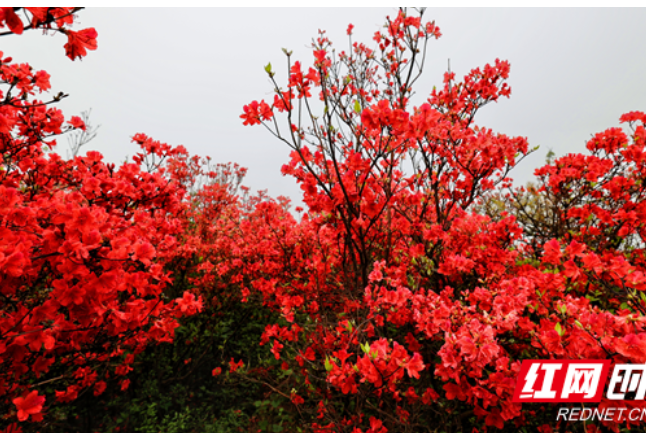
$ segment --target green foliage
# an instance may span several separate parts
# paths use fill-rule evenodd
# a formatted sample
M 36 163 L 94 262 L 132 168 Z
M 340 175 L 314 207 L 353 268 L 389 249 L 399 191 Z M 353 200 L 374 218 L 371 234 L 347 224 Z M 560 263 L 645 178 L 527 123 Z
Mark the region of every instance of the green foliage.
M 65 407 L 57 407 L 56 422 L 46 427 L 44 431 L 57 432 L 234 432 L 248 431 L 253 424 L 264 431 L 281 431 L 284 424 L 289 422 L 281 405 L 290 404 L 288 399 L 274 397 L 265 401 L 267 390 L 263 384 L 245 379 L 243 370 L 233 373 L 228 372 L 230 358 L 244 361 L 246 370 L 262 369 L 261 359 L 267 349 L 258 345 L 263 329 L 276 318 L 256 304 L 231 301 L 215 310 L 210 310 L 184 319 L 173 344 L 165 343 L 149 347 L 139 356 L 128 376 L 131 382 L 127 390 L 121 391 L 115 379 L 101 396 L 95 397 L 90 390 Z M 213 377 L 212 371 L 219 366 L 223 373 Z

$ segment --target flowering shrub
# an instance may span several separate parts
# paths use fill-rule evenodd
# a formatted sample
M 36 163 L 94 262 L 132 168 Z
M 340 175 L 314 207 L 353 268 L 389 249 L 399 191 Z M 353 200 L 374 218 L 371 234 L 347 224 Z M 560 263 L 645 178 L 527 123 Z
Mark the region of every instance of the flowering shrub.
M 0 135 L 3 157 L 0 166 L 0 405 L 8 432 L 53 418 L 54 403 L 68 409 L 78 404 L 133 402 L 108 429 L 141 429 L 122 419 L 142 419 L 146 429 L 156 430 L 156 401 L 139 411 L 144 394 L 171 408 L 164 396 L 182 393 L 182 413 L 168 411 L 160 423 L 168 429 L 305 430 L 347 432 L 618 430 L 637 426 L 616 420 L 577 425 L 558 422 L 549 405 L 513 403 L 512 399 L 522 359 L 611 359 L 613 363 L 646 363 L 644 226 L 646 217 L 646 113 L 632 111 L 620 117 L 631 132 L 612 127 L 589 140 L 590 154 L 566 155 L 536 170 L 538 184 L 515 188 L 507 175 L 531 151 L 525 138 L 507 136 L 474 124 L 478 109 L 510 94 L 508 61 L 496 60 L 459 78 L 449 71 L 425 100 L 413 101 L 413 86 L 424 70 L 426 45 L 442 35 L 437 25 L 403 9 L 373 36 L 373 46 L 353 41 L 353 25 L 348 26 L 349 49 L 336 52 L 324 31 L 313 41 L 311 64 L 294 61 L 287 49 L 288 75 L 281 83 L 270 64 L 264 68 L 275 88 L 273 98 L 243 105 L 242 125 L 262 125 L 292 149 L 282 171 L 300 184 L 306 209 L 293 217 L 287 199 L 255 195 L 240 184 L 247 170 L 234 164 L 218 165 L 137 133 L 132 139 L 142 151 L 119 168 L 105 163 L 97 151 L 65 161 L 53 151 L 58 135 L 85 128 L 80 117 L 66 118 L 51 105 L 63 96 L 44 102 L 36 97 L 50 89 L 49 74 L 0 56 Z M 77 8 L 1 8 L 0 24 L 16 35 L 35 27 L 67 35 L 66 55 L 74 60 L 97 48 L 95 29 L 70 30 Z M 217 413 L 207 422 L 199 401 Z M 151 381 L 143 365 L 165 376 Z M 642 407 L 644 402 L 626 402 L 625 406 Z
M 513 189 L 507 175 L 530 151 L 525 138 L 512 138 L 473 124 L 476 112 L 484 105 L 510 95 L 508 62 L 499 61 L 471 71 L 459 82 L 451 71 L 445 74 L 444 85 L 418 106 L 411 105 L 412 85 L 422 72 L 426 42 L 441 35 L 436 25 L 402 11 L 374 35 L 375 49 L 352 41 L 352 26 L 348 27 L 349 50 L 335 52 L 323 31 L 314 42 L 312 67 L 293 61 L 288 51 L 289 77 L 285 87 L 278 83 L 270 65 L 265 68 L 276 89 L 272 103 L 252 101 L 241 116 L 245 125 L 261 124 L 292 148 L 291 159 L 282 169 L 300 183 L 309 212 L 295 230 L 308 231 L 309 241 L 294 243 L 282 236 L 271 249 L 283 256 L 284 267 L 253 283 L 253 292 L 285 317 L 284 324 L 267 327 L 263 340 L 284 369 L 295 371 L 284 388 L 291 387 L 299 413 L 315 431 L 393 431 L 544 428 L 557 426 L 554 415 L 541 416 L 534 407 L 511 402 L 522 358 L 611 358 L 617 362 L 645 362 L 644 306 L 643 235 L 644 113 L 631 112 L 620 119 L 636 127 L 630 140 L 621 129 L 610 129 L 589 141 L 590 156 L 569 155 L 536 171 L 541 187 L 533 191 L 548 202 L 549 218 L 522 211 L 523 188 Z M 492 196 L 494 189 L 505 191 L 521 222 L 504 210 L 495 218 L 479 214 L 478 202 Z M 615 422 L 603 422 L 608 428 L 619 429 Z
M 202 307 L 201 300 L 187 292 L 176 300 L 167 300 L 162 293 L 172 280 L 164 262 L 175 251 L 182 224 L 176 217 L 185 210 L 184 187 L 165 168 L 166 162 L 181 161 L 185 154 L 183 147 L 172 148 L 141 135 L 132 138 L 143 150 L 133 160 L 119 167 L 104 163 L 100 153 L 94 152 L 66 161 L 53 151 L 57 135 L 84 128 L 83 120 L 75 116 L 66 121 L 61 111 L 49 105 L 61 99 L 60 95 L 45 103 L 36 97 L 50 89 L 49 75 L 26 64 L 14 64 L 2 54 L 0 81 L 3 87 L 0 97 L 0 147 L 2 151 L 0 182 L 0 278 L 0 405 L 3 414 L 16 414 L 19 421 L 41 421 L 46 408 L 56 402 L 68 403 L 87 391 L 99 396 L 105 390 L 108 377 L 118 381 L 122 390 L 127 388 L 134 358 L 151 341 L 172 341 L 178 317 L 198 312 Z M 2 8 L 1 24 L 17 35 L 30 28 L 49 29 L 67 34 L 66 52 L 70 58 L 81 57 L 96 47 L 96 32 L 91 28 L 76 32 L 66 28 L 73 23 L 75 8 L 26 8 L 25 14 L 30 20 L 26 25 L 12 8 Z M 44 397 L 43 384 L 55 385 L 55 394 Z

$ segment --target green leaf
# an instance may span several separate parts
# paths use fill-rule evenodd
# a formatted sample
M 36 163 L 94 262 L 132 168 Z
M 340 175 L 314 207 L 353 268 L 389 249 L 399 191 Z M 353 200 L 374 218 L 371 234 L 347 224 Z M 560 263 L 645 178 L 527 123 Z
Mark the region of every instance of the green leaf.
M 543 294 L 543 293 L 539 291 L 541 290 L 536 290 L 536 293 L 539 298 L 542 298 Z
M 265 66 L 265 70 L 268 74 L 272 74 L 271 73 L 272 66 L 271 63 L 269 63 Z
M 361 106 L 358 100 L 355 100 L 354 105 L 354 111 L 357 113 L 361 113 Z
M 557 333 L 561 336 L 563 336 L 565 334 L 565 330 L 561 327 L 560 323 L 558 323 L 555 325 L 555 329 Z
M 332 370 L 333 368 L 333 364 L 330 362 L 328 357 L 326 357 L 325 362 L 325 368 L 328 372 Z

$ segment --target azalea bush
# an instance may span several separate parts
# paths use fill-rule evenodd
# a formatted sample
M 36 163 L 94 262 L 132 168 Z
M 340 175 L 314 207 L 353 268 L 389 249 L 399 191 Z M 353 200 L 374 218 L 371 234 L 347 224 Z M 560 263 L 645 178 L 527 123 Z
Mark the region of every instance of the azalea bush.
M 291 150 L 282 171 L 301 186 L 305 208 L 291 209 L 289 200 L 252 192 L 241 184 L 247 170 L 235 164 L 219 164 L 136 133 L 132 140 L 142 151 L 117 169 L 95 151 L 64 161 L 56 152 L 56 136 L 85 128 L 80 117 L 66 118 L 52 106 L 62 95 L 44 101 L 37 98 L 50 89 L 49 75 L 1 56 L 0 136 L 3 150 L 0 179 L 0 366 L 0 405 L 3 430 L 78 431 L 311 431 L 345 432 L 639 430 L 640 426 L 616 420 L 593 423 L 557 423 L 554 405 L 514 403 L 512 399 L 522 359 L 611 359 L 613 363 L 646 363 L 644 226 L 646 217 L 646 113 L 632 111 L 619 118 L 628 128 L 612 128 L 594 136 L 587 144 L 589 153 L 553 158 L 535 172 L 537 183 L 515 188 L 508 174 L 533 151 L 524 137 L 511 137 L 476 124 L 478 110 L 510 95 L 510 63 L 497 59 L 458 78 L 450 71 L 427 97 L 413 94 L 425 67 L 427 46 L 442 35 L 438 25 L 424 21 L 424 11 L 401 11 L 374 34 L 373 43 L 354 42 L 352 24 L 347 28 L 348 48 L 337 50 L 323 31 L 313 40 L 311 62 L 295 61 L 287 49 L 287 78 L 265 67 L 274 89 L 272 99 L 251 102 L 243 107 L 242 124 L 261 125 Z M 95 29 L 71 30 L 77 8 L 1 8 L 0 23 L 10 35 L 36 28 L 66 35 L 65 55 L 74 60 L 97 48 Z M 625 407 L 643 407 L 642 401 L 624 401 Z
M 178 318 L 199 311 L 203 304 L 188 292 L 179 298 L 168 298 L 163 291 L 171 282 L 171 272 L 164 264 L 174 254 L 182 229 L 178 217 L 185 208 L 185 188 L 166 166 L 176 170 L 187 155 L 183 147 L 172 148 L 138 134 L 132 139 L 141 149 L 133 161 L 118 168 L 104 162 L 100 152 L 91 152 L 67 161 L 54 152 L 57 137 L 72 130 L 85 130 L 82 119 L 76 116 L 66 121 L 61 111 L 50 105 L 62 98 L 60 94 L 46 101 L 38 97 L 50 89 L 49 75 L 26 64 L 17 64 L 3 54 L 0 69 L 1 96 L 0 109 L 0 137 L 2 156 L 0 183 L 1 215 L 0 262 L 0 407 L 7 420 L 42 422 L 45 408 L 55 403 L 67 403 L 86 393 L 101 396 L 109 382 L 116 382 L 122 390 L 127 389 L 134 359 L 150 342 L 172 341 Z M 75 8 L 28 8 L 16 11 L 12 8 L 2 8 L 1 24 L 16 35 L 33 28 L 67 35 L 66 54 L 73 60 L 98 47 L 94 28 L 72 31 Z
M 374 47 L 352 41 L 353 25 L 348 27 L 348 50 L 335 50 L 323 32 L 314 41 L 311 68 L 288 58 L 289 72 L 287 83 L 279 83 L 270 65 L 265 68 L 276 89 L 273 101 L 250 102 L 241 116 L 245 125 L 261 124 L 293 150 L 282 172 L 294 176 L 302 187 L 308 210 L 298 229 L 309 231 L 310 241 L 287 247 L 283 239 L 275 248 L 298 257 L 254 289 L 268 307 L 282 312 L 286 323 L 267 327 L 262 343 L 269 343 L 283 370 L 294 371 L 285 385 L 303 419 L 316 431 L 428 431 L 501 430 L 602 429 L 594 424 L 564 427 L 545 406 L 513 403 L 511 398 L 522 359 L 562 358 L 585 359 L 611 358 L 615 362 L 645 362 L 644 321 L 643 225 L 644 113 L 631 111 L 620 118 L 634 129 L 629 137 L 618 127 L 595 136 L 588 144 L 591 155 L 569 155 L 537 170 L 538 186 L 514 189 L 506 175 L 531 152 L 525 138 L 512 138 L 474 124 L 476 113 L 484 105 L 510 95 L 508 62 L 499 60 L 471 71 L 459 81 L 451 71 L 444 75 L 444 85 L 413 106 L 413 85 L 423 71 L 426 43 L 441 35 L 437 26 L 403 10 L 374 35 Z M 482 205 L 498 194 L 503 207 L 493 216 L 482 215 Z M 620 429 L 615 421 L 603 423 L 603 428 Z M 532 210 L 525 195 L 529 191 L 535 196 Z M 644 402 L 624 402 L 635 407 Z

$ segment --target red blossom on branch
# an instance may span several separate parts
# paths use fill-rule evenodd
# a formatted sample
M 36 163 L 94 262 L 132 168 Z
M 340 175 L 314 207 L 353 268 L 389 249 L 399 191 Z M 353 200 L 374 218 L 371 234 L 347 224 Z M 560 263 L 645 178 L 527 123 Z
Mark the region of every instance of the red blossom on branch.
M 13 402 L 18 411 L 18 420 L 22 422 L 27 420 L 31 415 L 35 420 L 41 411 L 45 400 L 45 396 L 39 396 L 37 390 L 34 390 L 24 396 L 13 399 Z

